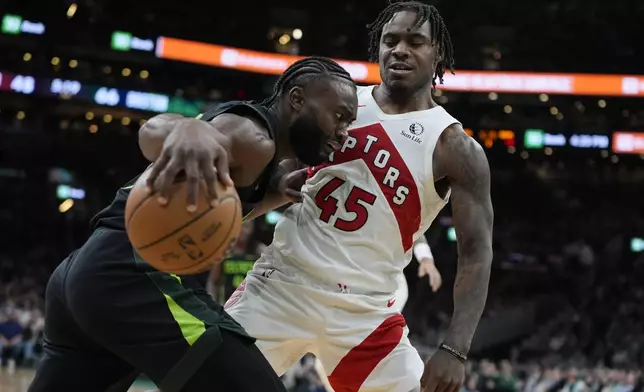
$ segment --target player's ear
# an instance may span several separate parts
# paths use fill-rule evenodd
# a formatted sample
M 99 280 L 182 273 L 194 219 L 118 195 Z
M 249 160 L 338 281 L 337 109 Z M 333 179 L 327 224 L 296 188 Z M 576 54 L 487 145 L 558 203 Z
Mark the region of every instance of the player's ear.
M 297 112 L 301 111 L 304 105 L 305 101 L 305 97 L 303 88 L 299 86 L 295 86 L 290 89 L 288 97 L 290 104 L 294 111 Z

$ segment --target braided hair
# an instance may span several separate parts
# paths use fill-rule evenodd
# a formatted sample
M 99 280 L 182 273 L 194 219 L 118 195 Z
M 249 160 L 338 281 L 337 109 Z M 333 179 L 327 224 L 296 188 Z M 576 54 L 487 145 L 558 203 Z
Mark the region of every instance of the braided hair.
M 368 25 L 370 39 L 369 50 L 370 60 L 377 62 L 379 58 L 379 49 L 381 37 L 384 25 L 391 21 L 395 14 L 402 11 L 412 11 L 417 14 L 414 28 L 418 28 L 426 22 L 429 21 L 431 37 L 432 40 L 439 45 L 441 59 L 438 63 L 435 70 L 432 81 L 432 89 L 436 88 L 437 80 L 443 85 L 443 78 L 446 68 L 454 75 L 454 52 L 450 36 L 446 26 L 441 16 L 438 11 L 434 6 L 422 3 L 418 1 L 407 1 L 393 0 L 378 16 L 374 22 Z
M 268 98 L 259 103 L 266 108 L 274 105 L 281 96 L 295 86 L 299 86 L 303 87 L 313 80 L 318 80 L 324 78 L 335 78 L 346 81 L 353 84 L 354 82 L 350 75 L 344 68 L 334 61 L 325 57 L 315 56 L 311 56 L 298 60 L 286 69 L 278 79 L 274 86 L 272 95 Z

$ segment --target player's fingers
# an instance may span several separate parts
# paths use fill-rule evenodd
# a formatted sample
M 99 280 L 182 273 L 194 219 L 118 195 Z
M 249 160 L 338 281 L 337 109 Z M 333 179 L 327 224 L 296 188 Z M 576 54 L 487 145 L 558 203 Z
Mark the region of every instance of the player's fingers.
M 439 378 L 436 383 L 436 387 L 434 391 L 435 392 L 448 392 L 448 391 L 450 388 L 450 382 L 443 378 Z
M 430 375 L 427 379 L 424 387 L 423 392 L 437 392 L 436 389 L 437 387 L 436 380 Z
M 217 156 L 215 158 L 215 165 L 217 172 L 218 179 L 226 186 L 235 186 L 230 176 L 229 169 L 228 153 L 224 149 L 220 147 L 217 152 Z
M 436 275 L 434 274 L 430 274 L 430 286 L 432 287 L 432 291 L 435 292 L 437 291 L 440 286 L 440 282 Z
M 458 392 L 460 391 L 462 386 L 462 382 L 456 381 L 454 381 L 451 386 L 451 388 L 449 388 L 447 392 Z
M 187 184 L 187 208 L 188 212 L 193 212 L 197 210 L 197 206 L 199 190 L 199 164 L 197 160 L 192 156 L 188 156 L 185 164 L 185 168 Z
M 217 192 L 216 188 L 217 174 L 216 170 L 212 162 L 208 159 L 203 159 L 200 163 L 200 168 L 206 184 L 206 188 L 207 192 L 210 202 L 213 207 L 217 204 Z
M 148 192 L 151 193 L 155 191 L 154 185 L 156 180 L 160 174 L 165 168 L 170 160 L 170 155 L 167 150 L 163 150 L 161 156 L 153 163 L 152 168 L 150 172 L 146 181 L 146 184 Z
M 154 188 L 158 191 L 158 202 L 163 205 L 165 205 L 168 203 L 173 183 L 175 179 L 181 168 L 180 160 L 177 158 L 172 158 L 164 170 L 160 174 L 155 182 Z
M 424 267 L 422 263 L 420 263 L 418 269 L 418 278 L 423 277 L 428 274 Z

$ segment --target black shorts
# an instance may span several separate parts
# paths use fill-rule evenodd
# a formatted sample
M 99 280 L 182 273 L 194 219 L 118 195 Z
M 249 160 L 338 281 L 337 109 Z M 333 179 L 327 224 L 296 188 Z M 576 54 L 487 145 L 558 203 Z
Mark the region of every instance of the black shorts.
M 138 374 L 143 373 L 153 380 L 163 392 L 216 390 L 221 391 L 285 391 L 283 384 L 255 345 L 253 339 L 190 277 L 181 277 L 156 271 L 135 255 L 124 231 L 99 228 L 84 245 L 60 264 L 51 277 L 47 287 L 44 355 L 29 391 L 35 392 L 48 391 L 126 391 Z

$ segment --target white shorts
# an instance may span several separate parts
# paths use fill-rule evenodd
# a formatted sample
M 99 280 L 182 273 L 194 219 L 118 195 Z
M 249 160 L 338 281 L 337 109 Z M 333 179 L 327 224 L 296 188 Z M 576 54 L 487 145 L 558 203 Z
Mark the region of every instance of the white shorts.
M 397 284 L 397 289 L 395 295 L 395 299 L 396 301 L 394 305 L 398 312 L 402 312 L 407 301 L 409 296 L 409 291 L 408 286 L 405 275 L 402 273 L 398 275 Z
M 300 274 L 271 269 L 262 270 L 256 267 L 225 304 L 226 311 L 252 335 L 257 339 L 257 345 L 278 374 L 282 375 L 307 353 L 313 353 L 321 362 L 329 377 L 330 382 L 335 392 L 420 392 L 420 379 L 423 373 L 424 365 L 416 349 L 410 344 L 406 322 L 391 299 L 381 298 L 345 292 L 341 286 L 333 290 L 328 286 L 317 284 Z

